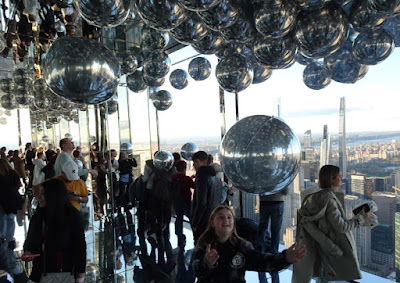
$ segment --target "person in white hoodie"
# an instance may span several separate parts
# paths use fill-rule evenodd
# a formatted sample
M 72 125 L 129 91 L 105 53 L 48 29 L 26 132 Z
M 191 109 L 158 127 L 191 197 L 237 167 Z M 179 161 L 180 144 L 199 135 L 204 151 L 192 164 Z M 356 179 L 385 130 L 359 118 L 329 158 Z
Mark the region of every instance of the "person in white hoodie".
M 33 180 L 32 184 L 35 185 L 41 184 L 45 179 L 45 175 L 42 171 L 42 170 L 46 165 L 44 161 L 45 157 L 44 153 L 42 152 L 38 152 L 37 155 L 37 159 L 32 163 L 35 165 L 34 169 Z

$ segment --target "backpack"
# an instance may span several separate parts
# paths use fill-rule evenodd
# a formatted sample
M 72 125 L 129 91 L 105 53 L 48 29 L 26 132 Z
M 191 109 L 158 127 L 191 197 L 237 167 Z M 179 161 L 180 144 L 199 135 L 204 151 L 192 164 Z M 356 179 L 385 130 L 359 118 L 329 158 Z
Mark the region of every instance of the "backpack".
M 129 192 L 130 200 L 132 203 L 137 202 L 142 203 L 146 201 L 147 199 L 146 187 L 146 183 L 147 182 L 143 181 L 143 176 L 142 174 L 132 183 L 131 184 L 129 188 Z
M 182 180 L 178 180 L 171 182 L 170 190 L 170 194 L 171 200 L 174 205 L 178 205 L 183 203 L 185 201 L 184 196 L 184 194 Z
M 155 169 L 155 173 L 151 193 L 152 197 L 153 197 L 164 203 L 169 204 L 173 203 L 172 202 L 172 196 L 171 189 L 172 185 L 169 171 Z

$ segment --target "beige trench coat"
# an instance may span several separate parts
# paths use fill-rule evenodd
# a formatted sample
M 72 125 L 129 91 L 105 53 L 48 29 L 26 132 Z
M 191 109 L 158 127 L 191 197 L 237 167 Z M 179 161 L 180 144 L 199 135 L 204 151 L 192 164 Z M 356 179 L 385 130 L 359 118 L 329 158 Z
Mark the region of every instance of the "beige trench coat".
M 299 262 L 293 265 L 293 272 L 292 283 L 308 283 L 313 276 L 320 276 L 321 270 L 323 270 L 322 277 L 328 281 L 349 280 L 360 279 L 361 277 L 357 256 L 356 246 L 352 230 L 360 226 L 362 220 L 360 215 L 348 220 L 345 215 L 344 209 L 332 190 L 328 189 L 324 189 L 320 191 L 307 196 L 298 212 L 296 239 L 298 246 L 307 245 L 307 254 L 305 258 Z

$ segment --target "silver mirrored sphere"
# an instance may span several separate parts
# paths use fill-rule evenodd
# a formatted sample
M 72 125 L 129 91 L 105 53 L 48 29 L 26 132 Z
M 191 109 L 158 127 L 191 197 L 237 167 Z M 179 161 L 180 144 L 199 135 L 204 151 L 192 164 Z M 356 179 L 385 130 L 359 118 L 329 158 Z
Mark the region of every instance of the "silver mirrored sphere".
M 287 124 L 278 118 L 261 115 L 255 115 L 243 119 L 237 122 L 226 134 L 221 142 L 220 157 L 221 164 L 224 172 L 233 185 L 239 189 L 252 194 L 267 195 L 273 194 L 283 189 L 289 185 L 298 173 L 298 169 L 301 161 L 301 150 L 300 143 L 296 136 Z
M 255 26 L 258 32 L 260 32 L 264 37 L 271 38 L 281 38 L 286 35 L 292 30 L 294 26 L 296 21 L 297 11 L 296 6 L 289 2 L 291 0 L 265 0 L 262 10 L 255 11 Z
M 19 86 L 23 86 L 27 84 L 31 84 L 32 82 L 32 75 L 28 70 L 20 68 L 19 68 L 14 71 L 13 76 L 12 78 L 15 84 Z
M 38 125 L 36 128 L 37 131 L 39 132 L 43 131 L 43 126 L 42 125 Z
M 372 1 L 355 0 L 355 2 L 351 6 L 350 11 L 349 20 L 355 30 L 359 32 L 366 31 L 379 28 L 386 20 L 388 16 L 383 13 L 379 12 L 374 5 Z
M 111 115 L 115 113 L 117 113 L 118 109 L 118 102 L 116 100 L 112 99 L 113 100 L 110 100 L 106 102 L 107 106 L 108 114 Z
M 22 88 L 18 88 L 13 91 L 13 93 L 16 103 L 23 106 L 28 106 L 32 103 L 33 99 L 34 99 L 32 94 L 26 90 Z
M 331 76 L 330 72 L 323 63 L 317 62 L 313 62 L 306 66 L 303 73 L 303 80 L 306 86 L 314 90 L 319 90 L 324 88 L 331 83 Z
M 152 51 L 159 49 L 162 50 L 168 45 L 169 41 L 169 36 L 168 32 L 163 31 L 154 29 L 149 26 L 144 26 L 142 30 L 141 39 L 141 51 L 146 55 Z
M 216 52 L 221 46 L 223 42 L 222 36 L 218 33 L 216 32 L 211 31 L 207 32 L 206 36 L 201 39 L 197 41 L 192 43 L 192 47 L 198 52 L 202 54 L 212 54 Z
M 5 78 L 0 80 L 0 88 L 4 93 L 9 94 L 10 94 L 15 87 L 15 85 L 14 81 L 10 78 Z
M 325 64 L 331 73 L 331 77 L 334 81 L 342 83 L 354 83 L 363 78 L 366 74 L 368 70 L 368 66 L 359 63 L 355 58 L 352 52 L 352 43 L 349 39 L 344 46 L 340 50 L 329 56 L 324 59 Z
M 61 116 L 60 113 L 54 112 L 49 112 L 47 116 L 47 122 L 52 125 L 54 124 L 58 124 L 61 120 Z
M 394 48 L 394 41 L 391 35 L 383 29 L 377 29 L 379 30 L 372 31 L 362 32 L 358 35 L 353 44 L 353 48 L 352 52 L 357 61 L 358 61 L 362 64 L 369 65 L 374 65 L 379 63 L 383 61 L 390 56 Z
M 113 53 L 102 44 L 94 40 L 78 37 L 70 37 L 66 36 L 57 38 L 48 51 L 43 62 L 43 77 L 51 90 L 57 94 L 76 103 L 97 104 L 107 100 L 116 94 L 118 86 L 120 73 L 120 67 L 116 58 Z
M 126 80 L 127 84 L 127 87 L 132 91 L 138 93 L 143 92 L 147 87 L 146 83 L 143 79 L 143 74 L 141 70 L 137 70 L 132 74 L 127 76 Z
M 387 31 L 393 37 L 395 45 L 395 47 L 399 47 L 400 45 L 400 15 L 389 18 L 386 21 L 384 25 L 383 24 L 383 29 Z
M 76 9 L 78 10 L 80 14 L 86 21 L 92 25 L 99 27 L 114 27 L 119 25 L 123 23 L 127 18 L 130 12 L 131 0 L 103 1 L 105 0 L 74 0 Z
M 33 88 L 35 95 L 39 94 L 43 94 L 48 88 L 44 79 L 40 78 L 41 79 L 36 79 L 33 84 Z
M 225 40 L 230 41 L 245 43 L 252 41 L 256 33 L 257 32 L 252 23 L 252 20 L 248 18 L 243 14 L 239 16 L 233 24 L 220 30 L 220 33 Z
M 169 109 L 172 104 L 172 97 L 170 93 L 168 91 L 164 90 L 159 90 L 151 96 L 152 101 L 155 108 L 159 111 L 164 111 L 168 109 Z
M 280 39 L 265 39 L 262 35 L 257 36 L 257 37 L 253 47 L 254 57 L 255 55 L 256 60 L 271 69 L 281 69 L 286 68 L 290 66 L 295 62 L 295 58 L 297 47 L 293 39 L 290 35 L 284 37 Z
M 72 140 L 73 138 L 72 134 L 68 133 L 67 132 L 64 136 L 64 138 L 67 138 Z
M 132 154 L 133 148 L 132 144 L 130 143 L 122 143 L 120 146 L 120 152 L 125 152 L 129 155 L 130 154 Z
M 7 121 L 6 117 L 0 117 L 0 124 L 4 125 L 7 124 Z
M 143 80 L 146 84 L 147 86 L 152 87 L 159 87 L 163 85 L 165 81 L 165 77 L 159 78 L 154 78 L 145 74 L 143 74 Z
M 233 25 L 238 18 L 239 14 L 238 8 L 233 5 L 230 1 L 226 0 L 222 0 L 215 5 L 204 11 L 197 12 L 202 21 L 206 24 L 207 27 L 215 31 L 218 31 Z
M 266 66 L 258 62 L 254 61 L 252 62 L 253 70 L 253 79 L 252 84 L 256 84 L 261 83 L 265 81 L 270 78 L 272 74 L 272 70 L 270 69 Z
M 315 58 L 321 58 L 332 54 L 343 46 L 347 38 L 349 24 L 345 14 L 339 5 L 331 3 L 320 9 L 306 11 L 302 11 L 298 14 L 295 29 L 295 38 L 299 46 L 299 50 L 304 56 Z
M 3 108 L 7 110 L 11 110 L 16 109 L 17 105 L 17 104 L 14 97 L 9 94 L 4 94 L 0 99 L 0 103 Z
M 164 170 L 167 171 L 171 169 L 173 165 L 174 161 L 173 155 L 170 152 L 162 150 L 156 153 L 153 160 L 153 163 L 156 169 L 160 170 Z
M 189 74 L 193 79 L 197 81 L 201 81 L 206 79 L 210 76 L 211 72 L 211 65 L 209 61 L 206 58 L 202 57 L 197 57 L 193 59 L 192 59 L 190 63 L 189 62 L 188 70 Z
M 181 69 L 177 69 L 172 72 L 171 73 L 169 79 L 170 82 L 173 87 L 180 90 L 184 88 L 188 85 L 188 75 L 186 71 Z
M 216 68 L 216 74 L 217 80 L 220 86 L 225 90 L 229 92 L 233 92 L 237 93 L 245 89 L 252 83 L 253 79 L 253 69 L 251 63 L 247 61 L 245 57 L 239 54 L 233 54 L 230 56 L 228 56 L 220 60 Z
M 299 7 L 303 10 L 308 10 L 319 9 L 323 7 L 326 4 L 332 1 L 330 0 L 293 0 L 293 4 L 297 5 Z M 340 1 L 342 0 L 338 0 Z
M 42 141 L 47 142 L 49 141 L 49 136 L 45 135 L 42 137 Z
M 127 50 L 122 52 L 117 53 L 116 57 L 117 57 L 121 70 L 121 74 L 125 74 L 128 75 L 133 73 L 136 71 L 138 64 L 137 60 L 135 56 L 131 50 Z
M 204 11 L 214 6 L 220 2 L 220 0 L 178 0 L 179 3 L 183 5 L 186 9 L 193 11 L 199 12 L 200 11 Z
M 186 19 L 178 26 L 169 31 L 175 40 L 184 44 L 191 44 L 200 40 L 206 36 L 208 32 L 208 30 L 206 26 L 199 18 L 196 13 L 189 13 Z
M 152 52 L 144 59 L 143 64 L 143 73 L 153 78 L 162 78 L 167 75 L 170 69 L 171 63 L 171 61 L 167 53 L 161 50 L 156 50 Z
M 169 30 L 174 28 L 181 24 L 185 20 L 186 16 L 186 12 L 183 6 L 180 5 L 177 0 L 161 0 L 157 1 L 141 0 L 137 0 L 136 3 L 137 9 L 140 16 L 148 25 L 156 29 L 165 30 Z
M 187 142 L 189 143 L 185 143 L 181 148 L 181 153 L 180 151 L 182 158 L 183 158 L 188 161 L 191 161 L 192 159 L 193 154 L 199 151 L 199 147 L 195 144 L 191 142 Z

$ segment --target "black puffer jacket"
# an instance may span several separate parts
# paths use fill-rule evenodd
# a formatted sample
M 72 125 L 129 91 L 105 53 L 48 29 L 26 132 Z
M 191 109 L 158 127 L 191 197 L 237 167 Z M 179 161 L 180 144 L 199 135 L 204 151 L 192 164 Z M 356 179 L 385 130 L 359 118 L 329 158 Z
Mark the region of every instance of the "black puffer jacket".
M 18 209 L 20 209 L 22 204 L 23 200 L 21 196 L 18 191 L 20 184 L 20 179 L 17 173 L 13 169 L 7 175 L 3 176 L 0 175 L 0 204 L 4 210 L 6 214 L 12 214 L 10 213 L 16 214 Z
M 236 283 L 240 283 L 245 282 L 245 274 L 246 270 L 263 272 L 278 271 L 285 268 L 289 265 L 285 258 L 285 251 L 279 254 L 274 255 L 255 250 L 250 243 L 237 238 L 236 240 L 228 241 L 224 243 L 215 242 L 211 244 L 212 248 L 216 249 L 219 255 L 217 263 L 213 266 L 208 265 L 204 260 L 205 251 L 205 247 L 202 248 L 194 252 L 192 265 L 194 274 L 198 279 L 199 283 L 205 282 L 210 283 L 216 282 L 221 283 L 229 282 Z

